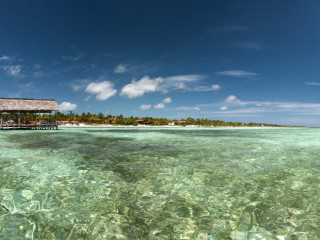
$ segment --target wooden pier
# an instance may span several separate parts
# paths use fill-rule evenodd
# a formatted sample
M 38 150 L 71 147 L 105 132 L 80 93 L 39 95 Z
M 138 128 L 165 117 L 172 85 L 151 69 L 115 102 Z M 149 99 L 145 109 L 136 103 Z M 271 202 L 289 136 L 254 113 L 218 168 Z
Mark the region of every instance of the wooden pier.
M 0 130 L 56 130 L 58 129 L 58 125 L 22 125 L 20 126 L 2 126 L 1 125 Z

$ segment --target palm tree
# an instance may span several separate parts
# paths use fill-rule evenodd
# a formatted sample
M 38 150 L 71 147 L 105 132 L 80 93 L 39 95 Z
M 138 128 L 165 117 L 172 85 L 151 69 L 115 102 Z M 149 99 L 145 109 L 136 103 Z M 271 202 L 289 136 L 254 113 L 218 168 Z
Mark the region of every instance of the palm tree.
M 68 116 L 69 122 L 72 122 L 74 117 L 74 113 L 71 111 L 70 110 Z
M 105 123 L 105 118 L 104 114 L 100 112 L 98 115 L 98 118 L 101 124 L 104 123 Z

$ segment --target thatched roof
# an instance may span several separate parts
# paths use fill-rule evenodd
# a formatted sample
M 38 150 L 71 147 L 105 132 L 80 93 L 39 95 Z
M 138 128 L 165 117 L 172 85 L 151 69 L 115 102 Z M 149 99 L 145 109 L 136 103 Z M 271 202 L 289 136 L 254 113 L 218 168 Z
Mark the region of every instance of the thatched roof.
M 59 109 L 58 105 L 56 101 L 52 99 L 32 99 L 12 98 L 0 98 L 0 111 L 5 112 L 12 112 L 16 111 L 29 112 L 44 112 L 59 111 Z

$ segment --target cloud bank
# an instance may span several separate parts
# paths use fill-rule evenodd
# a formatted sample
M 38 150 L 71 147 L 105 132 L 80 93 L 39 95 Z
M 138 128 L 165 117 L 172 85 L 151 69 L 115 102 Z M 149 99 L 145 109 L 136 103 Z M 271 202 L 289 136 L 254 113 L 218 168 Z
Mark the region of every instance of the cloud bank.
M 77 104 L 74 104 L 70 102 L 64 102 L 60 104 L 59 107 L 60 111 L 73 111 L 77 108 Z
M 104 101 L 113 96 L 118 92 L 116 91 L 118 90 L 114 89 L 114 85 L 112 82 L 106 81 L 102 81 L 104 82 L 96 82 L 91 83 L 86 87 L 85 91 L 90 94 L 96 95 L 96 99 L 100 101 Z
M 139 108 L 142 110 L 146 110 L 151 108 L 153 106 L 150 104 L 144 104 L 146 105 L 141 105 Z
M 125 96 L 129 98 L 135 98 L 144 95 L 144 93 L 150 92 L 154 92 L 159 91 L 159 84 L 164 81 L 163 80 L 161 77 L 152 79 L 148 77 L 150 76 L 144 76 L 143 78 L 138 81 L 132 80 L 133 81 L 129 84 L 125 85 L 122 89 L 120 93 L 120 96 Z
M 0 61 L 12 61 L 13 59 L 11 57 L 4 55 L 1 57 L 0 56 Z
M 169 97 L 166 98 L 161 102 L 166 103 L 167 103 L 167 104 L 172 102 L 172 99 Z
M 258 75 L 257 73 L 251 72 L 240 70 L 230 70 L 226 71 L 216 72 L 217 76 L 218 75 L 233 77 L 253 77 Z
M 306 85 L 313 86 L 320 86 L 320 83 L 318 82 L 305 82 Z
M 161 109 L 165 108 L 165 104 L 164 103 L 160 103 L 156 105 L 153 107 L 156 109 Z
M 130 98 L 134 98 L 142 96 L 146 93 L 155 92 L 161 92 L 166 93 L 170 91 L 177 90 L 194 90 L 198 89 L 197 87 L 191 88 L 193 87 L 188 85 L 195 83 L 205 78 L 201 75 L 178 75 L 176 76 L 151 78 L 149 76 L 145 76 L 138 81 L 134 80 L 129 84 L 125 85 L 121 90 L 120 95 Z M 206 90 L 209 88 L 205 86 Z
M 212 90 L 219 90 L 220 88 L 220 86 L 216 84 L 215 84 L 211 86 Z
M 1 66 L 1 70 L 2 68 L 6 73 L 7 74 L 14 77 L 20 76 L 23 66 L 21 65 L 12 65 L 8 66 Z

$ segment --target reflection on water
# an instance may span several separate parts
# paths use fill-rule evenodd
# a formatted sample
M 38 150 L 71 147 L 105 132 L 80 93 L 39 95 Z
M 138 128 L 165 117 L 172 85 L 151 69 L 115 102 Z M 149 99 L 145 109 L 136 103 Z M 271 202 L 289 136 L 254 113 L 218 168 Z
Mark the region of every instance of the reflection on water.
M 147 128 L 107 128 L 99 129 L 71 128 L 57 131 L 1 131 L 0 139 L 0 239 L 211 239 L 320 239 L 319 167 L 320 159 L 320 130 L 316 129 L 236 128 L 225 129 Z

